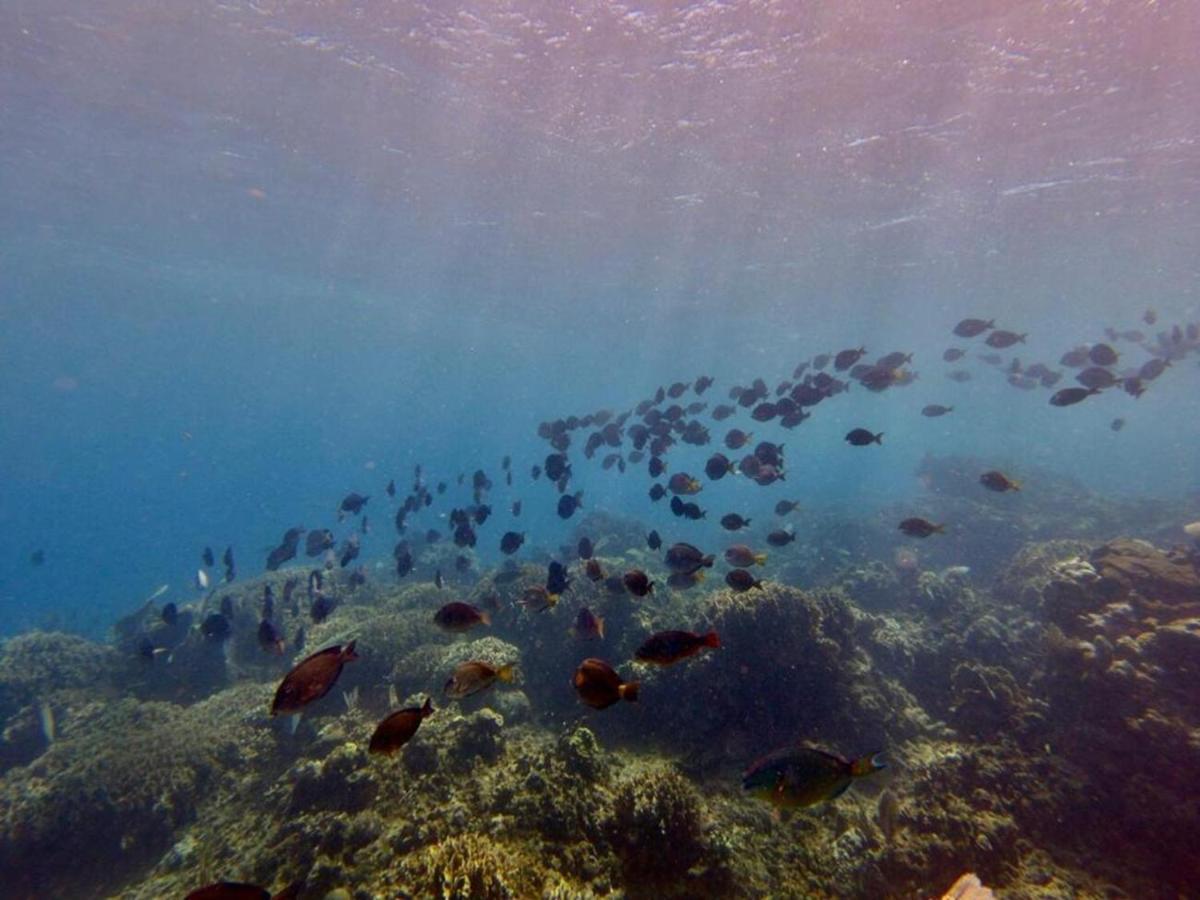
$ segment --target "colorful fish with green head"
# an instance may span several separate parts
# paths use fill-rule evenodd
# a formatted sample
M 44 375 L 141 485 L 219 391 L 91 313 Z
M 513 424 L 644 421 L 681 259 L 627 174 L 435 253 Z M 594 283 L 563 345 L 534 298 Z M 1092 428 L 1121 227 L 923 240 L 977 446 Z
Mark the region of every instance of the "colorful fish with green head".
M 787 747 L 773 752 L 753 763 L 743 776 L 743 788 L 778 807 L 793 808 L 808 806 L 834 799 L 844 793 L 855 779 L 869 775 L 886 767 L 877 752 L 852 760 L 814 748 L 806 747 Z

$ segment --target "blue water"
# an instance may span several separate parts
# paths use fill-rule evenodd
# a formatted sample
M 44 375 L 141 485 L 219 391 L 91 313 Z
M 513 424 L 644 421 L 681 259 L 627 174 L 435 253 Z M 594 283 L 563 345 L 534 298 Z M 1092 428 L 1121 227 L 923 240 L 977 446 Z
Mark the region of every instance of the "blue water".
M 1103 327 L 1134 328 L 1150 306 L 1164 326 L 1197 320 L 1198 76 L 1171 20 L 1147 11 L 985 15 L 962 12 L 958 55 L 938 40 L 940 7 L 800 15 L 764 19 L 714 3 L 695 6 L 707 40 L 731 39 L 701 67 L 668 34 L 697 26 L 680 11 L 592 9 L 571 17 L 554 4 L 534 5 L 511 21 L 482 7 L 466 25 L 439 11 L 374 9 L 344 19 L 314 3 L 265 12 L 233 4 L 157 14 L 122 4 L 16 3 L 0 12 L 0 534 L 0 634 L 48 624 L 97 635 L 162 584 L 186 599 L 202 547 L 233 545 L 242 575 L 253 575 L 287 526 L 333 527 L 337 502 L 350 489 L 372 495 L 364 558 L 387 563 L 395 536 L 383 487 L 393 476 L 402 492 L 420 462 L 430 483 L 483 467 L 497 484 L 479 552 L 490 563 L 515 497 L 531 544 L 554 548 L 567 537 L 551 486 L 527 477 L 547 449 L 534 433 L 539 421 L 603 407 L 626 411 L 661 384 L 712 374 L 711 405 L 759 375 L 773 387 L 802 359 L 846 347 L 913 351 L 917 383 L 874 396 L 858 388 L 821 406 L 798 430 L 753 429 L 788 444 L 788 481 L 765 489 L 725 482 L 703 492 L 710 520 L 729 510 L 764 517 L 778 498 L 861 517 L 920 492 L 913 469 L 926 452 L 972 454 L 1018 472 L 1022 463 L 1070 473 L 1098 492 L 1167 498 L 1199 491 L 1200 395 L 1195 357 L 1178 364 L 1137 401 L 1115 391 L 1068 410 L 1049 407 L 1046 391 L 1018 392 L 978 361 L 968 384 L 947 382 L 941 355 L 959 318 L 980 314 L 1030 336 L 1020 358 L 1053 364 L 1071 345 L 1103 339 Z M 712 539 L 715 523 L 682 526 L 648 502 L 642 467 L 621 476 L 578 458 L 574 486 L 594 508 Z M 884 449 L 858 454 L 840 440 L 855 425 L 886 433 Z M 711 447 L 673 449 L 670 469 L 700 472 Z M 947 419 L 922 419 L 919 408 L 934 401 L 957 407 Z M 444 522 L 445 502 L 415 521 L 418 531 Z M 513 456 L 516 486 L 504 489 L 498 460 Z M 1073 57 L 1075 29 L 1087 26 L 1083 64 Z M 511 54 L 493 52 L 486 35 L 512 37 Z M 709 427 L 717 441 L 745 416 Z

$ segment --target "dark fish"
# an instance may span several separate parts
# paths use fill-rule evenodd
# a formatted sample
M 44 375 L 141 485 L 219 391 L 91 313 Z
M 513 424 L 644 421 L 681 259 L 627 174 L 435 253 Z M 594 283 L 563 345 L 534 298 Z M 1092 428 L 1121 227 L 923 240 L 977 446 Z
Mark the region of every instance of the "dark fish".
M 714 564 L 715 558 L 712 554 L 705 554 L 693 545 L 683 542 L 672 545 L 667 551 L 665 560 L 668 567 L 672 572 L 691 574 L 703 567 L 710 567 Z
M 396 488 L 394 479 L 388 481 L 385 491 L 390 498 L 394 498 L 396 495 Z
M 336 601 L 332 598 L 324 594 L 318 594 L 310 606 L 310 616 L 313 622 L 317 624 L 324 622 L 337 606 Z
M 698 396 L 702 395 L 714 383 L 714 379 L 709 376 L 699 376 L 694 383 L 693 388 L 694 393 Z
M 648 638 L 635 652 L 635 658 L 640 661 L 664 665 L 669 665 L 691 656 L 706 648 L 720 648 L 720 640 L 717 631 L 710 631 L 704 634 L 680 630 L 670 630 L 657 633 Z
M 306 539 L 305 548 L 306 555 L 310 557 L 315 557 L 320 555 L 334 546 L 335 542 L 334 534 L 327 529 L 320 529 L 309 532 Z
M 393 550 L 393 556 L 395 560 L 397 577 L 402 578 L 411 573 L 414 567 L 414 559 L 409 549 L 401 543 Z
M 177 605 L 173 602 L 168 602 L 163 608 L 161 612 L 161 621 L 169 627 L 174 627 L 178 620 L 178 610 Z
M 736 450 L 740 449 L 748 444 L 753 435 L 736 428 L 729 430 L 725 438 L 724 442 L 727 448 L 732 450 Z
M 378 724 L 369 741 L 369 752 L 375 754 L 391 754 L 403 747 L 416 733 L 422 721 L 435 711 L 428 697 L 422 707 L 407 707 L 389 715 Z
M 680 495 L 691 495 L 699 492 L 702 488 L 702 484 L 696 479 L 684 472 L 677 472 L 671 476 L 668 482 L 668 488 L 673 494 Z
M 751 418 L 759 422 L 767 422 L 775 419 L 778 415 L 776 404 L 768 402 L 764 402 L 755 406 L 751 413 Z
M 474 547 L 477 542 L 477 536 L 475 531 L 469 522 L 463 522 L 456 527 L 453 536 L 453 541 L 456 546 L 461 547 Z
M 796 536 L 793 532 L 783 529 L 771 531 L 767 536 L 766 541 L 772 546 L 779 547 L 783 547 L 796 540 Z
M 1012 480 L 1002 473 L 996 470 L 991 470 L 982 474 L 979 479 L 981 484 L 988 489 L 995 492 L 1020 491 L 1020 483 Z
M 468 603 L 458 601 L 454 601 L 444 605 L 435 612 L 434 622 L 437 626 L 447 631 L 464 632 L 478 625 L 491 625 L 491 619 L 489 614 Z
M 1088 347 L 1084 346 L 1080 346 L 1066 352 L 1060 357 L 1059 364 L 1071 368 L 1081 368 L 1087 365 L 1090 360 L 1090 351 Z
M 220 612 L 225 618 L 231 620 L 235 614 L 235 606 L 233 596 L 226 595 L 221 598 L 220 605 Z
M 502 537 L 499 545 L 501 552 L 507 555 L 511 555 L 519 550 L 523 544 L 525 539 L 525 534 L 512 531 L 508 531 Z
M 912 517 L 904 520 L 898 526 L 899 530 L 909 536 L 920 538 L 926 538 L 935 533 L 944 533 L 944 525 L 938 525 L 919 517 Z
M 751 520 L 735 513 L 730 513 L 721 518 L 720 523 L 723 528 L 730 531 L 735 531 L 747 526 L 750 524 Z
M 43 549 L 39 548 L 34 550 L 30 555 L 29 560 L 30 564 L 35 567 L 43 565 L 45 560 L 45 554 Z
M 682 517 L 695 521 L 706 517 L 706 513 L 694 502 L 688 502 L 681 505 L 681 513 Z
M 1109 345 L 1104 343 L 1099 343 L 1094 345 L 1090 348 L 1088 356 L 1091 363 L 1096 366 L 1111 366 L 1116 365 L 1119 359 L 1119 355 L 1115 349 Z
M 994 327 L 994 320 L 985 320 L 974 318 L 968 318 L 961 321 L 954 327 L 953 332 L 956 336 L 967 338 L 972 338 Z
M 651 456 L 648 464 L 648 472 L 652 478 L 657 478 L 665 472 L 667 467 L 663 460 L 657 456 Z
M 542 470 L 540 466 L 535 464 L 531 468 L 531 479 L 535 481 L 539 479 L 542 473 Z
M 343 544 L 339 560 L 339 564 L 341 568 L 345 568 L 355 559 L 359 556 L 360 550 L 360 536 L 356 533 L 350 536 Z
M 1122 418 L 1115 418 L 1110 424 L 1110 429 L 1115 432 L 1122 430 L 1125 424 L 1125 420 Z
M 948 348 L 942 355 L 943 360 L 947 362 L 955 362 L 961 359 L 965 356 L 965 351 L 958 348 Z
M 586 560 L 590 560 L 594 554 L 594 547 L 592 542 L 588 537 L 584 536 L 579 539 L 577 547 L 577 551 L 580 559 Z
M 774 510 L 775 514 L 779 516 L 784 516 L 798 509 L 800 505 L 799 501 L 781 500 L 776 503 Z
M 633 569 L 623 574 L 622 581 L 625 589 L 635 596 L 639 597 L 643 597 L 653 593 L 654 584 L 645 572 L 639 569 Z
M 491 515 L 491 506 L 483 503 L 474 508 L 472 512 L 472 517 L 476 525 L 483 525 Z
M 958 383 L 962 383 L 971 380 L 972 377 L 970 372 L 963 370 L 956 370 L 947 374 L 947 378 Z
M 704 580 L 704 572 L 698 570 L 693 572 L 675 572 L 670 575 L 667 580 L 668 586 L 673 590 L 686 590 L 696 586 Z
M 438 530 L 430 528 L 426 531 L 424 538 L 427 544 L 434 544 L 441 540 L 442 536 Z
M 581 499 L 584 493 L 580 491 L 574 494 L 563 494 L 559 499 L 557 506 L 557 513 L 560 518 L 564 519 L 568 519 L 574 514 L 576 510 L 582 506 Z
M 768 558 L 767 553 L 757 553 L 746 544 L 735 544 L 726 549 L 724 556 L 726 562 L 736 567 L 745 567 L 764 564 Z
M 599 561 L 593 558 L 586 560 L 584 567 L 585 574 L 591 582 L 600 582 L 606 577 L 605 573 Z
M 548 565 L 547 573 L 546 590 L 552 595 L 560 595 L 568 589 L 570 583 L 570 579 L 566 568 L 562 563 L 555 561 L 551 561 Z
M 1061 389 L 1051 396 L 1049 401 L 1052 406 L 1063 407 L 1076 404 L 1097 393 L 1097 389 L 1081 388 L 1067 388 Z
M 739 568 L 732 570 L 726 574 L 725 579 L 726 584 L 734 591 L 739 593 L 747 591 L 754 588 L 762 589 L 762 582 L 754 577 L 750 572 L 744 569 Z
M 860 347 L 856 349 L 848 349 L 838 352 L 834 357 L 834 368 L 838 371 L 844 371 L 850 368 L 854 365 L 866 354 L 866 347 Z
M 353 492 L 344 497 L 341 502 L 338 510 L 340 519 L 343 514 L 358 515 L 369 499 L 369 496 L 364 496 Z
M 1125 379 L 1122 383 L 1122 388 L 1127 393 L 1135 398 L 1139 397 L 1145 392 L 1145 388 L 1140 378 L 1134 377 Z
M 1086 388 L 1099 391 L 1114 386 L 1118 380 L 1116 376 L 1107 369 L 1097 366 L 1093 366 L 1085 369 L 1076 376 L 1076 380 Z
M 705 464 L 705 473 L 708 478 L 713 481 L 719 480 L 733 470 L 733 463 L 723 453 L 714 453 Z
M 260 648 L 267 652 L 281 656 L 284 650 L 285 642 L 283 635 L 278 629 L 268 618 L 264 618 L 260 622 L 257 632 L 257 638 Z
M 1156 324 L 1158 318 L 1157 313 L 1154 309 L 1150 308 L 1143 313 L 1142 320 L 1146 325 L 1152 325 Z
M 722 421 L 733 415 L 736 411 L 736 407 L 726 404 L 722 404 L 714 407 L 712 411 L 712 418 L 716 421 Z
M 1152 381 L 1158 378 L 1170 364 L 1169 360 L 1155 357 L 1149 360 L 1140 367 L 1138 371 L 1137 377 L 1143 381 Z
M 794 808 L 808 806 L 836 798 L 846 791 L 854 779 L 869 775 L 886 767 L 877 754 L 870 754 L 852 761 L 818 749 L 805 747 L 789 747 L 775 751 L 752 764 L 743 776 L 743 788 L 778 807 Z
M 573 684 L 582 702 L 598 710 L 605 709 L 622 699 L 634 703 L 638 698 L 639 682 L 623 682 L 609 664 L 600 659 L 590 658 L 584 660 L 577 669 L 573 678 Z
M 680 382 L 672 383 L 667 390 L 667 396 L 673 399 L 679 398 L 690 386 L 690 384 Z
M 511 506 L 511 515 L 514 517 L 518 517 L 521 515 L 522 507 L 522 500 L 514 500 Z
M 271 706 L 271 715 L 298 712 L 307 705 L 325 696 L 332 688 L 338 679 L 345 664 L 358 659 L 355 649 L 355 640 L 343 646 L 336 645 L 324 649 L 306 658 L 289 672 L 278 687 Z
M 873 444 L 882 444 L 883 432 L 876 434 L 862 428 L 855 428 L 846 434 L 844 440 L 854 446 L 867 446 Z
M 202 634 L 207 640 L 222 641 L 228 639 L 232 633 L 229 617 L 222 613 L 210 613 L 203 621 L 200 628 Z
M 926 417 L 938 417 L 943 416 L 953 411 L 954 406 L 945 406 L 937 404 L 929 404 L 922 409 L 921 414 Z
M 900 351 L 896 351 L 885 355 L 878 360 L 875 364 L 876 368 L 894 370 L 911 363 L 913 354 Z
M 655 483 L 651 487 L 648 493 L 652 502 L 657 502 L 665 496 L 667 492 L 665 487 L 659 483 Z
M 1027 335 L 1023 333 L 1019 334 L 1011 331 L 1003 330 L 995 330 L 990 333 L 985 341 L 987 345 L 996 349 L 1005 349 L 1019 343 L 1024 343 Z
M 762 441 L 755 447 L 754 455 L 762 464 L 777 467 L 782 467 L 783 463 L 783 454 L 784 446 L 767 441 Z
M 558 479 L 569 475 L 571 471 L 571 467 L 565 454 L 561 453 L 551 453 L 545 459 L 543 469 L 548 479 L 552 481 L 557 481 Z
M 206 546 L 202 553 L 202 559 L 204 566 L 212 568 L 215 564 L 215 558 L 211 547 Z
M 584 606 L 577 613 L 572 630 L 573 635 L 580 640 L 604 639 L 604 619 L 592 613 L 588 607 Z
M 662 540 L 657 530 L 653 530 L 647 535 L 646 542 L 649 549 L 657 551 L 662 545 Z
M 507 683 L 513 682 L 516 670 L 512 664 L 506 664 L 497 667 L 482 661 L 474 660 L 465 662 L 459 665 L 445 684 L 443 690 L 451 699 L 460 699 L 480 692 L 488 688 L 498 680 Z

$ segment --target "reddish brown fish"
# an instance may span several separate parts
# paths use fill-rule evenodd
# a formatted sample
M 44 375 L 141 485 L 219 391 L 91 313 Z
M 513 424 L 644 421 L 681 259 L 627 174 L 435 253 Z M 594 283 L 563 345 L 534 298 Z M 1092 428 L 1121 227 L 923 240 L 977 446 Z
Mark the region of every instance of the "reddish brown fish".
M 416 733 L 422 721 L 434 711 L 430 699 L 427 698 L 423 706 L 404 708 L 388 716 L 378 724 L 369 742 L 369 753 L 391 754 L 403 747 Z
M 671 630 L 657 633 L 648 638 L 635 653 L 636 660 L 663 665 L 668 665 L 694 655 L 704 648 L 720 648 L 720 640 L 717 631 L 710 631 L 705 634 L 679 630 Z
M 631 702 L 638 700 L 639 682 L 623 682 L 617 673 L 605 661 L 595 658 L 584 659 L 574 674 L 573 684 L 582 702 L 596 709 L 604 709 L 622 699 Z
M 652 593 L 654 585 L 645 572 L 639 569 L 634 569 L 625 573 L 622 580 L 627 590 L 635 596 L 640 597 L 644 597 Z
M 515 676 L 514 666 L 510 664 L 495 667 L 483 661 L 468 661 L 459 665 L 444 686 L 444 692 L 453 699 L 460 699 L 482 691 L 489 687 L 497 680 L 511 683 Z
M 491 625 L 491 619 L 489 614 L 468 603 L 454 601 L 444 605 L 435 613 L 434 622 L 440 627 L 449 631 L 466 631 L 480 624 Z
M 233 882 L 218 882 L 193 890 L 186 896 L 185 900 L 272 900 L 269 891 L 256 885 Z M 284 897 L 286 893 L 278 896 Z
M 594 614 L 587 606 L 581 607 L 576 617 L 572 632 L 577 639 L 581 640 L 604 639 L 604 618 Z
M 351 641 L 343 647 L 336 645 L 322 650 L 306 658 L 289 672 L 278 687 L 271 706 L 271 715 L 298 712 L 307 705 L 325 696 L 337 681 L 346 662 L 358 659 L 355 649 L 355 641 Z
M 585 573 L 591 582 L 598 582 L 603 580 L 606 576 L 604 571 L 598 560 L 592 558 L 585 561 Z

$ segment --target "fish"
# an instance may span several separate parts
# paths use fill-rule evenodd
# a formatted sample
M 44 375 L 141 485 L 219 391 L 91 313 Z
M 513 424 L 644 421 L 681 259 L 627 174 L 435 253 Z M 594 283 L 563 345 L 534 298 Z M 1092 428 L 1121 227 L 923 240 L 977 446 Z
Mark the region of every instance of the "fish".
M 635 651 L 635 657 L 638 661 L 664 665 L 669 665 L 694 655 L 706 648 L 717 648 L 721 646 L 718 633 L 711 630 L 704 634 L 681 630 L 667 630 L 652 635 Z
M 585 574 L 591 582 L 598 582 L 604 580 L 606 575 L 600 563 L 597 559 L 593 558 L 585 561 L 584 568 Z
M 631 569 L 622 576 L 623 585 L 627 591 L 637 597 L 644 597 L 653 593 L 654 584 L 646 573 L 639 569 Z
M 1110 424 L 1110 429 L 1115 432 L 1118 432 L 1122 430 L 1125 424 L 1125 420 L 1119 417 L 1112 420 Z
M 975 318 L 968 318 L 960 321 L 953 329 L 953 333 L 959 337 L 972 338 L 994 327 L 994 320 L 986 320 Z
M 43 565 L 45 561 L 45 553 L 43 549 L 39 548 L 31 552 L 29 558 L 30 565 L 36 567 Z
M 777 547 L 783 547 L 796 540 L 796 536 L 794 532 L 784 529 L 770 531 L 766 539 L 768 544 Z
M 497 680 L 511 684 L 515 678 L 515 667 L 511 664 L 495 666 L 483 661 L 473 660 L 461 663 L 454 671 L 443 687 L 443 692 L 453 699 L 460 699 L 480 692 L 492 686 Z
M 1149 308 L 1143 313 L 1142 320 L 1146 325 L 1152 325 L 1156 324 L 1158 316 L 1156 310 Z
M 206 572 L 202 569 L 198 569 L 196 573 L 194 581 L 196 589 L 200 591 L 207 590 L 210 586 L 210 581 Z
M 858 347 L 860 348 L 842 350 L 835 355 L 833 359 L 835 371 L 844 371 L 850 368 L 858 362 L 867 352 L 865 347 Z
M 320 555 L 335 545 L 335 537 L 329 529 L 317 529 L 309 532 L 306 538 L 305 547 L 305 552 L 308 557 L 315 557 Z
M 736 567 L 746 567 L 757 564 L 761 565 L 766 563 L 769 554 L 756 552 L 746 544 L 735 544 L 725 550 L 724 555 L 726 562 Z
M 955 370 L 947 374 L 947 378 L 958 383 L 963 383 L 971 380 L 972 376 L 970 372 L 963 370 Z
M 964 350 L 957 348 L 949 348 L 943 352 L 942 357 L 945 362 L 955 362 L 963 358 L 967 354 Z
M 1080 372 L 1076 377 L 1076 381 L 1088 389 L 1101 390 L 1114 386 L 1119 379 L 1107 369 L 1099 366 L 1092 366 Z
M 604 709 L 623 699 L 629 702 L 636 702 L 639 695 L 640 682 L 624 682 L 608 663 L 596 658 L 587 658 L 579 665 L 573 677 L 573 685 L 581 701 L 598 710 Z
M 647 465 L 649 476 L 656 479 L 666 472 L 667 467 L 661 457 L 657 456 L 651 456 Z
M 277 655 L 282 655 L 285 644 L 284 638 L 276 626 L 267 618 L 262 618 L 257 631 L 257 640 L 260 648 L 267 652 Z
M 926 417 L 941 417 L 953 411 L 954 406 L 945 406 L 937 404 L 928 404 L 921 410 L 921 414 Z
M 579 640 L 604 639 L 604 619 L 594 614 L 588 607 L 584 606 L 578 612 L 571 630 L 572 634 Z
M 542 586 L 532 586 L 525 590 L 516 602 L 530 612 L 542 612 L 552 608 L 557 605 L 559 597 L 558 593 L 552 593 Z
M 692 495 L 702 491 L 702 484 L 696 479 L 684 472 L 677 472 L 672 475 L 668 481 L 668 488 L 673 494 L 680 495 Z
M 1169 360 L 1156 357 L 1149 360 L 1140 367 L 1136 376 L 1143 381 L 1152 381 L 1158 378 L 1166 369 L 1171 364 Z
M 566 567 L 561 563 L 556 561 L 552 561 L 548 564 L 547 573 L 546 589 L 550 594 L 559 595 L 565 592 L 569 586 L 570 580 Z
M 173 602 L 168 602 L 163 608 L 160 615 L 162 622 L 169 627 L 174 627 L 178 620 L 178 610 L 177 605 Z
M 1012 480 L 1002 473 L 996 470 L 991 470 L 982 474 L 979 479 L 981 484 L 988 489 L 995 492 L 1020 491 L 1020 483 Z
M 671 545 L 666 554 L 666 562 L 671 571 L 678 573 L 690 574 L 703 567 L 709 568 L 713 566 L 716 558 L 711 554 L 705 554 L 693 545 L 681 542 Z
M 426 698 L 425 703 L 420 707 L 410 707 L 399 710 L 385 717 L 376 727 L 369 741 L 368 753 L 386 755 L 396 752 L 414 737 L 423 720 L 431 715 L 434 711 L 430 698 Z
M 734 464 L 723 454 L 718 452 L 712 455 L 705 464 L 705 473 L 708 478 L 713 481 L 719 480 L 729 473 L 734 471 Z
M 736 413 L 736 407 L 728 404 L 720 404 L 714 407 L 711 414 L 714 421 L 723 421 Z
M 581 560 L 590 560 L 594 554 L 594 546 L 590 538 L 584 536 L 579 539 L 577 546 L 577 552 Z
M 665 487 L 658 483 L 656 483 L 651 486 L 648 493 L 649 497 L 652 502 L 657 502 L 665 496 L 667 492 Z
M 840 796 L 856 778 L 865 777 L 886 767 L 877 752 L 852 760 L 815 748 L 799 746 L 777 750 L 754 762 L 742 776 L 743 789 L 777 807 L 794 808 L 814 805 Z
M 780 500 L 775 504 L 774 511 L 777 516 L 784 516 L 800 508 L 800 504 L 798 501 L 786 500 Z
M 345 514 L 358 515 L 369 500 L 369 496 L 361 495 L 355 492 L 351 492 L 342 499 L 338 509 L 339 522 Z
M 519 550 L 523 544 L 525 539 L 525 534 L 512 531 L 508 531 L 501 538 L 499 547 L 502 553 L 506 555 L 511 555 Z
M 1022 333 L 1019 334 L 1008 330 L 997 329 L 991 332 L 988 336 L 985 341 L 987 345 L 996 349 L 1006 349 L 1018 343 L 1024 343 L 1028 334 Z
M 396 487 L 394 479 L 388 481 L 388 483 L 385 489 L 386 494 L 391 498 L 394 498 L 396 495 Z
M 748 433 L 739 429 L 735 428 L 726 433 L 724 440 L 725 446 L 731 450 L 737 450 L 747 445 L 753 437 L 752 433 Z
M 1099 392 L 1096 388 L 1067 388 L 1061 389 L 1051 396 L 1049 403 L 1054 406 L 1059 407 L 1074 405 Z
M 752 519 L 744 517 L 736 513 L 731 513 L 723 516 L 720 521 L 721 526 L 725 529 L 731 531 L 739 530 L 750 525 Z
M 359 659 L 355 651 L 356 641 L 352 640 L 344 645 L 334 645 L 309 656 L 291 670 L 284 678 L 278 687 L 270 708 L 270 715 L 299 712 L 307 705 L 325 696 L 338 680 L 346 663 Z
M 1116 365 L 1119 360 L 1119 354 L 1110 344 L 1099 343 L 1092 346 L 1089 351 L 1088 357 L 1091 363 L 1097 366 L 1111 366 Z
M 936 533 L 944 533 L 945 526 L 933 523 L 923 518 L 917 517 L 905 518 L 899 525 L 898 529 L 905 534 L 913 537 L 926 538 Z
M 571 472 L 571 467 L 565 454 L 563 453 L 550 453 L 544 460 L 543 470 L 547 478 L 552 481 L 556 481 L 565 476 L 569 476 Z
M 231 637 L 232 631 L 229 619 L 225 614 L 213 612 L 206 616 L 200 627 L 201 634 L 208 640 L 223 641 Z
M 699 520 L 706 517 L 706 513 L 695 502 L 690 502 L 681 504 L 680 515 L 690 520 Z
M 447 631 L 464 632 L 478 625 L 491 625 L 491 618 L 489 614 L 468 603 L 457 601 L 452 601 L 439 608 L 435 614 L 433 621 L 439 627 Z
M 511 515 L 514 517 L 520 517 L 522 509 L 522 501 L 518 499 L 513 501 L 511 507 Z
M 648 548 L 655 551 L 659 550 L 662 545 L 662 540 L 657 530 L 652 530 L 647 536 L 646 540 Z
M 853 446 L 867 446 L 873 444 L 882 444 L 883 432 L 876 434 L 862 428 L 855 428 L 846 434 L 844 440 Z
M 227 881 L 220 881 L 193 890 L 186 895 L 185 900 L 272 900 L 270 892 L 262 887 L 247 883 Z
M 310 607 L 310 616 L 313 622 L 318 624 L 326 620 L 332 613 L 336 607 L 336 600 L 320 592 L 313 601 Z
M 202 555 L 202 561 L 205 567 L 213 567 L 215 564 L 215 558 L 211 547 L 206 546 L 203 550 Z
M 563 494 L 559 499 L 557 506 L 557 513 L 560 518 L 567 519 L 571 518 L 577 509 L 582 506 L 581 499 L 584 493 L 580 491 L 574 494 Z
M 339 564 L 341 568 L 345 568 L 355 559 L 359 556 L 360 550 L 360 537 L 356 532 L 344 541 L 339 558 Z
M 739 593 L 747 591 L 754 588 L 762 589 L 762 582 L 754 577 L 752 573 L 743 568 L 736 568 L 727 573 L 725 577 L 725 583 L 733 590 Z

